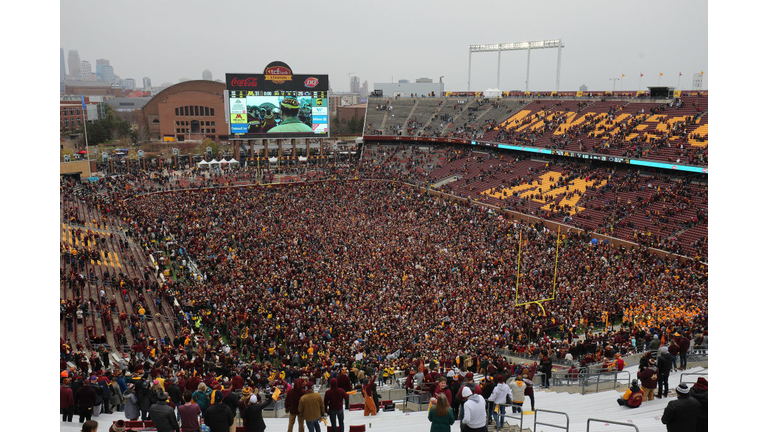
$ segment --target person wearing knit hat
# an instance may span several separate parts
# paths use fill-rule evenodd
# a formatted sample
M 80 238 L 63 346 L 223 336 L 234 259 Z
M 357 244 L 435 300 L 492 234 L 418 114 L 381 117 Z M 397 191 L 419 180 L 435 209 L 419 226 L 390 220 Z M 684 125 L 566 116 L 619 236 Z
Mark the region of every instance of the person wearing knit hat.
M 685 432 L 697 430 L 697 426 L 701 405 L 699 401 L 688 394 L 690 390 L 686 383 L 682 383 L 675 388 L 677 395 L 677 399 L 670 401 L 665 409 L 661 419 L 662 423 L 667 425 L 667 432 Z
M 696 432 L 706 432 L 708 427 L 708 383 L 707 379 L 703 377 L 699 377 L 697 381 L 689 391 L 689 395 L 700 403 L 701 406 L 697 420 Z
M 617 400 L 618 404 L 621 406 L 625 406 L 631 408 L 635 408 L 639 407 L 642 403 L 643 399 L 643 392 L 639 386 L 637 379 L 633 379 L 629 388 L 625 392 L 623 396 Z
M 124 432 L 125 430 L 125 421 L 121 419 L 113 423 L 110 427 L 108 432 Z

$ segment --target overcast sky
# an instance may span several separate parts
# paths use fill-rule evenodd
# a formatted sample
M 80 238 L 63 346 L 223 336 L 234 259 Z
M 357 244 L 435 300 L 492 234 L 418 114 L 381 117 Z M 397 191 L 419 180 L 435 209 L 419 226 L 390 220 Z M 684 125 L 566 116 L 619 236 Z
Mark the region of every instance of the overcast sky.
M 438 81 L 443 75 L 446 92 L 467 90 L 469 59 L 468 46 L 474 44 L 532 41 L 561 38 L 566 46 L 562 51 L 560 91 L 575 91 L 583 84 L 591 90 L 613 90 L 611 78 L 625 76 L 614 88 L 630 90 L 654 84 L 678 86 L 690 89 L 693 74 L 705 71 L 705 89 L 708 81 L 708 3 L 699 0 L 587 1 L 412 1 L 396 0 L 369 2 L 356 0 L 215 2 L 196 0 L 138 0 L 117 2 L 98 0 L 61 0 L 60 5 L 60 46 L 67 57 L 68 50 L 78 50 L 81 60 L 89 60 L 95 73 L 96 58 L 108 59 L 120 78 L 134 78 L 139 86 L 146 75 L 155 86 L 165 82 L 177 83 L 180 78 L 200 79 L 205 68 L 211 71 L 214 79 L 224 80 L 225 72 L 262 73 L 266 64 L 275 60 L 285 61 L 297 74 L 328 74 L 333 91 L 349 91 L 349 74 L 358 76 L 373 90 L 373 83 L 425 77 Z M 556 83 L 557 49 L 532 50 L 529 91 L 554 91 Z M 502 90 L 524 90 L 527 56 L 525 51 L 502 52 L 500 86 Z M 472 54 L 471 89 L 479 91 L 496 86 L 498 53 Z

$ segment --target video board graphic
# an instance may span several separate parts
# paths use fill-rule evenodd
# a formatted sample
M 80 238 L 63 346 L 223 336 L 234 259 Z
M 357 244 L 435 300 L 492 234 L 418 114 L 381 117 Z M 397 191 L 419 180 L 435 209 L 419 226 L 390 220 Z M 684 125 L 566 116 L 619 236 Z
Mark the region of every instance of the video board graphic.
M 225 95 L 225 103 L 228 110 L 230 138 L 329 138 L 328 91 L 329 83 L 327 75 L 295 75 L 287 64 L 275 61 L 266 66 L 263 74 L 226 74 L 227 85 Z

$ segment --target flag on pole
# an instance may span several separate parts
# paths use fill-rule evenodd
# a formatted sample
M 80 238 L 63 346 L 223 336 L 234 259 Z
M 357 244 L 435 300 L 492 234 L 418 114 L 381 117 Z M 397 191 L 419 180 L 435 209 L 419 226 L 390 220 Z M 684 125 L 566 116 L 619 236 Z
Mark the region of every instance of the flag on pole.
M 680 71 L 679 76 L 682 76 L 682 72 L 681 73 Z
M 700 75 L 704 75 L 704 71 L 702 71 L 701 70 Z
M 660 73 L 659 76 L 663 76 L 663 73 Z
M 81 96 L 81 100 L 82 108 L 85 112 L 86 109 L 84 100 L 84 96 L 82 94 Z
M 620 75 L 623 77 L 621 78 L 625 77 L 625 74 Z
M 640 75 L 640 77 L 643 77 L 644 76 L 642 72 Z

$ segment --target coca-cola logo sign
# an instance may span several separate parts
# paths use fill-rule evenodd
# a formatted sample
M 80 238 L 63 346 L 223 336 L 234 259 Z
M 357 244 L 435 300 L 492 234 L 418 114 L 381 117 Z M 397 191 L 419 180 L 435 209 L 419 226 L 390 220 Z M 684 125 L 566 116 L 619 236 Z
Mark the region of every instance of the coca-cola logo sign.
M 255 77 L 249 77 L 244 79 L 238 78 L 233 78 L 231 81 L 231 87 L 257 87 L 257 78 Z
M 314 77 L 308 77 L 304 82 L 305 87 L 312 88 L 313 88 L 319 84 L 319 79 Z

